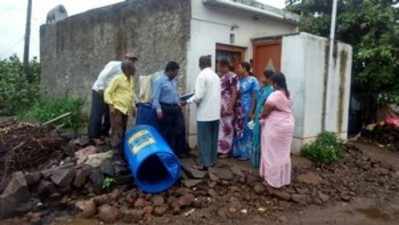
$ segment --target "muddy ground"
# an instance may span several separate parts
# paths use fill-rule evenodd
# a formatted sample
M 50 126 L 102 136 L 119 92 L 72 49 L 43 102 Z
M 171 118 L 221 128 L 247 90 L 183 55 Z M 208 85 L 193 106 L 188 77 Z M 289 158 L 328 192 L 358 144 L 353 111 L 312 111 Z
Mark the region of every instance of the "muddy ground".
M 81 195 L 77 194 L 45 202 L 43 206 L 21 217 L 0 221 L 2 225 L 48 224 L 55 225 L 87 225 L 104 224 L 103 220 L 115 225 L 134 224 L 182 224 L 224 224 L 228 225 L 243 224 L 319 225 L 324 224 L 370 225 L 399 224 L 399 154 L 368 143 L 358 142 L 353 142 L 346 145 L 345 156 L 344 160 L 329 166 L 318 166 L 301 157 L 293 156 L 293 181 L 290 186 L 277 190 L 262 185 L 262 181 L 257 175 L 257 171 L 252 170 L 247 162 L 239 162 L 233 159 L 219 160 L 217 168 L 203 176 L 197 173 L 195 179 L 186 174 L 182 182 L 168 192 L 156 196 L 146 195 L 129 185 L 118 186 L 112 193 L 100 195 Z M 86 203 L 91 201 L 95 204 L 91 212 L 77 210 L 75 206 L 78 201 Z M 185 159 L 183 165 L 188 166 L 192 163 L 191 159 Z

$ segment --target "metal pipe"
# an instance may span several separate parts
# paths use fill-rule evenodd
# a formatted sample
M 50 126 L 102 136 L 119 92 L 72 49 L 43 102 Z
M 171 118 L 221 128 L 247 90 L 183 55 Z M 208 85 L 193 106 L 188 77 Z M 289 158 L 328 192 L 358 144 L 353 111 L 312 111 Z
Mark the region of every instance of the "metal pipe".
M 324 121 L 324 132 L 327 128 L 328 122 L 332 113 L 332 110 L 335 108 L 331 105 L 332 101 L 331 96 L 330 96 L 333 91 L 334 87 L 335 89 L 334 82 L 333 72 L 334 66 L 334 61 L 333 59 L 334 55 L 336 24 L 337 8 L 338 4 L 338 0 L 333 0 L 333 3 L 331 19 L 330 36 L 329 45 L 328 72 L 327 81 L 326 100 L 324 104 L 326 104 L 326 113 Z

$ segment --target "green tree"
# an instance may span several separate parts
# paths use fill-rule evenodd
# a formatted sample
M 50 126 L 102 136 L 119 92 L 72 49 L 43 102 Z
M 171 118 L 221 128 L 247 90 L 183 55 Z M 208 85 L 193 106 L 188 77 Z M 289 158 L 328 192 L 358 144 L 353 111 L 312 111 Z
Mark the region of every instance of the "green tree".
M 32 79 L 29 83 L 25 75 L 23 64 L 17 56 L 13 56 L 7 59 L 0 60 L 0 115 L 15 115 L 16 112 L 29 108 L 40 95 L 39 91 L 40 79 L 40 63 L 35 58 L 29 62 L 29 69 L 32 75 Z
M 336 39 L 353 45 L 353 83 L 357 92 L 363 93 L 361 98 L 366 111 L 375 110 L 376 107 L 371 107 L 370 103 L 391 103 L 399 103 L 399 10 L 398 6 L 399 0 L 338 0 L 338 8 L 336 34 Z M 322 36 L 329 37 L 332 5 L 332 0 L 286 0 L 288 9 L 301 15 L 300 30 Z M 372 120 L 376 112 L 365 112 L 366 116 L 365 120 Z

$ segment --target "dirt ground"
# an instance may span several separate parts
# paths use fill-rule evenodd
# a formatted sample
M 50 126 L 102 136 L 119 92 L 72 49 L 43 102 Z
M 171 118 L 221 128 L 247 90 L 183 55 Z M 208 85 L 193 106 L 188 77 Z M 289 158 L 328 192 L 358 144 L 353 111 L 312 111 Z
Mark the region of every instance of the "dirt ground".
M 349 149 L 346 159 L 336 165 L 320 168 L 316 167 L 309 161 L 301 157 L 293 156 L 293 184 L 281 191 L 292 196 L 288 199 L 277 198 L 272 189 L 267 188 L 265 191 L 255 194 L 253 188 L 261 181 L 257 180 L 252 182 L 238 183 L 232 182 L 224 186 L 217 184 L 214 188 L 211 181 L 191 191 L 196 197 L 208 196 L 200 208 L 192 206 L 183 208 L 177 213 L 168 212 L 161 216 L 150 216 L 136 222 L 125 222 L 121 219 L 114 223 L 108 223 L 113 225 L 144 224 L 152 225 L 159 224 L 204 224 L 223 225 L 248 224 L 259 225 L 263 224 L 278 225 L 328 225 L 332 224 L 355 225 L 399 225 L 399 153 L 388 151 L 376 146 L 359 142 L 348 143 Z M 40 212 L 28 214 L 24 217 L 0 221 L 0 225 L 90 225 L 105 224 L 96 218 L 84 219 L 66 205 L 65 208 L 58 206 L 44 214 Z M 230 159 L 219 161 L 223 167 L 232 166 L 255 173 L 249 166 L 248 162 L 239 162 L 235 160 Z M 299 182 L 298 176 L 308 173 L 313 170 L 322 180 L 318 183 L 317 179 L 308 177 L 306 185 Z M 314 191 L 327 193 L 329 198 L 322 202 L 314 195 Z M 183 188 L 178 188 L 162 196 L 167 199 L 179 192 Z M 118 201 L 122 206 L 130 194 L 122 194 Z M 299 192 L 310 198 L 304 199 L 295 199 Z M 209 193 L 199 194 L 209 189 L 214 190 L 215 194 Z M 138 197 L 151 199 L 151 196 L 139 195 Z M 353 179 L 354 183 L 347 179 Z
M 262 225 L 266 224 L 275 225 L 330 225 L 334 224 L 345 225 L 399 225 L 399 193 L 388 200 L 380 200 L 365 198 L 358 198 L 349 203 L 338 203 L 322 207 L 318 206 L 311 206 L 303 210 L 283 212 L 278 215 L 277 219 L 265 217 L 257 215 L 239 215 L 238 217 L 225 220 L 208 215 L 194 215 L 186 217 L 177 216 L 173 218 L 156 218 L 148 224 L 177 224 L 175 225 L 192 224 L 235 225 L 235 224 Z M 95 225 L 103 223 L 96 220 L 92 220 L 79 218 L 59 217 L 51 225 Z M 115 223 L 115 225 L 126 225 L 123 223 Z

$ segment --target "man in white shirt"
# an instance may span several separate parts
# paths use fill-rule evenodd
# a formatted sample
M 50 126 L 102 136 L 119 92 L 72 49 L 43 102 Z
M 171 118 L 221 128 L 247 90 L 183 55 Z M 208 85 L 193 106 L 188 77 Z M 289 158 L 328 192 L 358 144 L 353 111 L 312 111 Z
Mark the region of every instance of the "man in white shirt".
M 211 69 L 211 56 L 202 56 L 199 60 L 199 66 L 201 71 L 196 80 L 195 91 L 194 96 L 189 99 L 186 103 L 196 103 L 197 107 L 197 131 L 198 135 L 197 140 L 200 152 L 199 157 L 200 169 L 206 170 L 206 169 L 215 165 L 217 158 L 217 146 L 218 136 L 221 105 L 221 84 L 219 76 Z
M 100 73 L 97 79 L 92 87 L 92 97 L 90 118 L 89 122 L 88 131 L 88 135 L 90 139 L 97 139 L 103 136 L 108 136 L 110 128 L 110 121 L 109 110 L 108 106 L 104 101 L 104 91 L 113 78 L 117 75 L 122 73 L 121 64 L 122 66 L 122 61 L 109 61 Z M 138 59 L 133 53 L 129 53 L 125 55 L 125 59 L 135 63 Z

